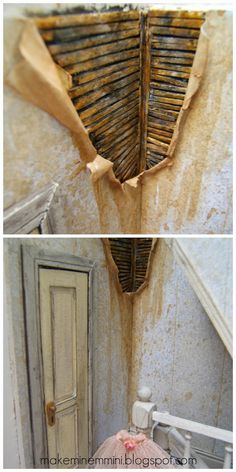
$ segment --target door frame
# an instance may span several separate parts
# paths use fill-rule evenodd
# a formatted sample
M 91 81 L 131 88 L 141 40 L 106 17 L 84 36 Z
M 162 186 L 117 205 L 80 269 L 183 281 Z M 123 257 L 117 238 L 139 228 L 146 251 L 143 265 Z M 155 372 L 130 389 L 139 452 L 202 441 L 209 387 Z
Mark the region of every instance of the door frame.
M 90 457 L 93 451 L 92 438 L 93 397 L 92 380 L 92 326 L 94 287 L 94 275 L 95 263 L 89 259 L 40 249 L 24 243 L 21 247 L 22 255 L 22 264 L 25 312 L 26 347 L 27 353 L 28 381 L 32 438 L 33 459 L 35 468 L 44 468 L 45 466 L 40 463 L 40 458 L 47 458 L 48 454 L 46 424 L 46 418 L 44 408 L 44 398 L 41 339 L 40 317 L 39 294 L 39 272 L 40 268 L 52 268 L 87 273 L 88 275 L 88 380 L 88 409 L 89 441 L 88 448 Z

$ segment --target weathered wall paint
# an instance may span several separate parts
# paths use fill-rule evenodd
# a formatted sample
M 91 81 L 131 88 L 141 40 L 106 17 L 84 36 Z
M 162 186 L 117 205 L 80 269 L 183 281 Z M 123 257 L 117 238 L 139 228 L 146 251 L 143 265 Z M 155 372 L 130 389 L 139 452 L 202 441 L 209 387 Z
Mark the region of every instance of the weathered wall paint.
M 228 238 L 215 237 L 213 238 L 178 238 L 178 242 L 181 246 L 202 282 L 214 303 L 224 318 L 230 330 L 232 330 L 233 320 L 233 240 Z
M 68 131 L 44 112 L 22 99 L 12 90 L 7 89 L 5 101 L 5 209 L 55 179 L 60 185 L 60 198 L 56 210 L 56 233 L 134 233 L 138 227 L 138 232 L 147 233 L 178 233 L 182 232 L 221 233 L 228 233 L 232 232 L 231 183 L 232 179 L 231 150 L 231 49 L 232 45 L 231 32 L 231 14 L 211 12 L 206 14 L 211 21 L 208 61 L 201 87 L 191 105 L 175 154 L 173 167 L 160 170 L 155 176 L 145 176 L 142 187 L 141 210 L 137 197 L 133 204 L 134 212 L 129 211 L 129 216 L 124 212 L 125 202 L 121 201 L 122 211 L 116 203 L 115 194 L 111 193 L 108 183 L 102 180 L 98 190 L 102 196 L 103 204 L 99 214 L 88 171 L 84 169 L 78 176 L 74 175 L 75 162 L 79 160 L 79 154 Z M 14 55 L 14 48 L 18 41 L 20 32 L 15 21 L 8 19 L 6 23 L 5 74 L 17 59 Z M 19 10 L 10 8 L 8 16 L 19 15 Z
M 16 380 L 19 395 L 23 404 L 27 398 L 26 361 L 24 349 L 24 333 L 22 284 L 21 279 L 21 257 L 20 250 L 21 244 L 30 244 L 35 247 L 49 251 L 88 258 L 96 263 L 94 283 L 93 341 L 93 431 L 94 451 L 104 439 L 118 430 L 126 427 L 128 420 L 128 369 L 131 358 L 130 347 L 130 320 L 132 320 L 132 307 L 127 298 L 120 297 L 115 288 L 115 282 L 108 272 L 102 242 L 98 239 L 45 239 L 41 240 L 37 238 L 28 240 L 18 239 L 5 241 L 6 253 L 6 284 L 8 295 L 8 302 L 6 314 L 11 320 L 11 303 L 16 303 L 19 308 L 18 317 L 13 324 L 15 338 L 8 339 L 15 351 L 15 363 L 18 367 L 18 376 Z M 20 436 L 23 430 L 24 441 L 30 441 L 30 432 L 25 424 L 21 424 L 21 430 L 17 430 Z M 8 263 L 15 266 L 15 275 L 14 280 L 9 280 Z M 27 405 L 21 405 L 27 412 Z M 9 337 L 9 331 L 4 334 Z M 13 370 L 12 376 L 17 375 Z M 24 414 L 22 422 L 26 420 Z M 31 460 L 28 456 L 26 462 Z
M 172 253 L 164 240 L 159 240 L 154 257 L 148 286 L 134 299 L 133 312 L 132 363 L 132 373 L 131 402 L 135 400 L 137 389 L 143 385 L 148 385 L 153 393 L 152 400 L 156 402 L 159 411 L 169 411 L 171 414 L 207 424 L 231 430 L 232 426 L 232 361 L 203 308 L 186 278 L 182 270 L 175 261 Z M 207 438 L 194 436 L 194 442 L 196 446 L 204 450 L 218 454 L 223 454 L 222 443 Z
M 4 328 L 14 354 L 12 375 L 17 386 L 17 413 L 21 408 L 21 416 L 18 420 L 18 434 L 24 438 L 23 450 L 26 464 L 30 463 L 29 447 L 31 436 L 30 428 L 27 424 L 27 378 L 24 339 L 23 303 L 20 244 L 30 244 L 38 248 L 75 256 L 87 257 L 96 262 L 93 325 L 93 363 L 94 412 L 93 421 L 94 450 L 107 437 L 128 425 L 132 402 L 136 399 L 136 393 L 139 386 L 146 385 L 151 387 L 154 400 L 160 410 L 167 410 L 176 415 L 231 430 L 232 412 L 232 362 L 223 345 L 194 292 L 174 258 L 170 248 L 163 239 L 159 240 L 152 255 L 148 285 L 132 298 L 118 290 L 117 275 L 114 270 L 109 272 L 101 239 L 41 239 L 31 238 L 30 240 L 16 239 L 6 240 L 6 314 L 12 323 L 11 330 Z M 222 443 L 201 437 L 194 441 L 198 447 L 217 454 L 223 454 Z M 18 304 L 18 314 L 16 319 L 11 320 L 11 304 Z M 8 264 L 14 265 L 15 269 L 14 281 L 9 279 Z
M 9 341 L 8 336 L 4 336 L 4 378 L 3 376 L 4 406 L 3 418 L 4 426 L 4 447 L 3 464 L 9 468 L 17 469 L 25 466 L 21 464 L 20 458 L 19 447 L 17 432 L 16 410 L 14 398 L 14 389 L 12 375 L 12 369 L 10 351 Z M 6 319 L 4 322 L 4 331 L 9 333 L 9 326 Z

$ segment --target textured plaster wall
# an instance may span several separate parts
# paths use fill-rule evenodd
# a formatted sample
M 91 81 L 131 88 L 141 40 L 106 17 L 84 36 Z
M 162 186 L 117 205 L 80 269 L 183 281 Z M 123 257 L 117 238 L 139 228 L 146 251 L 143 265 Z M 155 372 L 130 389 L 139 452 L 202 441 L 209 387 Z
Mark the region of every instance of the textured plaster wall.
M 214 303 L 224 319 L 232 332 L 233 318 L 233 240 L 226 238 L 179 238 L 178 241 L 185 252 L 191 264 L 194 268 L 199 278 L 202 282 Z
M 57 233 L 128 233 L 132 232 L 147 233 L 230 233 L 232 229 L 232 170 L 231 157 L 232 99 L 231 95 L 232 79 L 231 71 L 232 47 L 232 25 L 231 13 L 207 12 L 210 21 L 209 36 L 209 48 L 206 68 L 200 89 L 192 102 L 183 131 L 176 149 L 173 167 L 161 170 L 154 176 L 145 178 L 142 187 L 142 208 L 134 204 L 132 208 L 136 214 L 124 222 L 109 188 L 105 182 L 102 190 L 106 203 L 101 209 L 101 222 L 88 171 L 83 169 L 79 175 L 74 175 L 75 163 L 80 158 L 69 131 L 46 113 L 24 100 L 11 89 L 6 87 L 4 110 L 5 132 L 4 166 L 5 208 L 9 207 L 52 181 L 60 183 L 59 200 L 55 208 Z M 20 36 L 21 27 L 12 17 L 22 14 L 23 8 L 6 5 L 5 29 L 5 74 L 19 60 L 14 52 Z M 123 207 L 131 205 L 122 202 Z
M 199 91 L 191 103 L 189 112 L 176 148 L 174 162 L 172 167 L 160 171 L 150 180 L 146 178 L 143 185 L 142 194 L 142 210 L 141 229 L 142 233 L 228 233 L 232 232 L 232 13 L 212 12 L 207 13 L 206 17 L 209 22 L 209 46 L 206 67 Z
M 20 397 L 21 420 L 18 430 L 19 439 L 24 441 L 24 452 L 26 463 L 30 464 L 30 444 L 31 434 L 29 429 L 27 403 L 26 405 L 27 391 L 26 361 L 24 341 L 23 302 L 22 293 L 20 245 L 29 243 L 37 248 L 63 254 L 79 256 L 90 259 L 96 263 L 94 289 L 93 332 L 93 441 L 94 451 L 104 439 L 115 432 L 127 426 L 128 418 L 128 408 L 127 404 L 128 394 L 128 372 L 130 355 L 127 343 L 127 338 L 130 334 L 131 307 L 124 301 L 120 300 L 108 272 L 101 240 L 97 239 L 45 239 L 41 240 L 37 239 L 26 240 L 18 239 L 5 241 L 6 257 L 5 267 L 6 271 L 7 303 L 6 316 L 12 325 L 13 336 L 7 328 L 4 333 L 9 337 L 9 341 L 15 352 L 13 362 L 12 382 L 17 385 L 15 395 Z M 11 320 L 11 304 L 18 304 L 17 319 Z M 9 280 L 8 264 L 15 266 L 14 280 Z M 8 432 L 8 425 L 6 424 L 6 438 L 10 438 Z
M 143 385 L 149 386 L 153 393 L 152 400 L 157 403 L 157 408 L 161 411 L 168 411 L 174 415 L 231 430 L 232 426 L 232 361 L 219 337 L 184 274 L 182 270 L 174 260 L 172 252 L 163 239 L 159 240 L 153 261 L 148 287 L 134 300 L 133 316 L 132 359 L 132 377 L 131 400 L 135 401 L 137 389 Z M 223 454 L 223 446 L 217 441 L 194 435 L 194 442 L 196 446 L 204 450 L 218 454 Z

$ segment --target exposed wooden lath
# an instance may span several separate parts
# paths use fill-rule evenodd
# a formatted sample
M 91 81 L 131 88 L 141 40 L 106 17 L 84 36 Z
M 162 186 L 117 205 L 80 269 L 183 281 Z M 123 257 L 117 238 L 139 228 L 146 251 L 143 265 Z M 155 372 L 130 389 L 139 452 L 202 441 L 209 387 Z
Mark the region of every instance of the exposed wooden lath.
M 154 10 L 147 12 L 132 10 L 101 13 L 73 14 L 64 14 L 34 19 L 55 62 L 72 75 L 72 86 L 68 93 L 82 121 L 89 132 L 90 138 L 100 155 L 114 163 L 114 171 L 117 178 L 122 182 L 155 165 L 165 159 L 175 126 L 176 121 L 183 102 L 194 57 L 203 16 L 201 12 L 160 11 Z
M 182 106 L 187 87 L 202 22 L 203 22 L 203 16 L 202 12 L 183 12 L 158 10 L 148 12 L 149 50 L 150 60 L 149 89 L 146 146 L 146 168 L 150 168 L 159 163 L 166 157 L 173 133 L 178 115 Z
M 152 238 L 109 238 L 109 240 L 112 256 L 117 266 L 119 273 L 119 279 L 123 292 L 136 292 L 145 280 L 146 273 L 150 254 L 152 246 Z

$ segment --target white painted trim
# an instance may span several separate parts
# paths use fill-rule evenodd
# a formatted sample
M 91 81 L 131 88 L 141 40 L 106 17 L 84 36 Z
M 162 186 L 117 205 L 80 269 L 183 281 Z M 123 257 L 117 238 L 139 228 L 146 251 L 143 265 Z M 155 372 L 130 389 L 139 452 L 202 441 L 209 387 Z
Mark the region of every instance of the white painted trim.
M 197 272 L 184 248 L 181 243 L 178 239 L 166 239 L 167 244 L 172 250 L 175 258 L 178 263 L 183 270 L 186 275 L 191 286 L 195 292 L 205 310 L 217 332 L 222 340 L 227 350 L 232 358 L 233 352 L 233 335 L 232 330 L 226 319 L 220 309 L 216 304 L 214 300 L 204 284 L 201 278 Z
M 152 414 L 152 419 L 155 423 L 159 423 L 178 428 L 185 430 L 223 441 L 227 443 L 232 444 L 233 440 L 233 432 L 214 427 L 203 424 L 189 420 L 184 419 L 179 417 L 173 416 L 168 413 L 162 413 L 155 410 Z
M 4 211 L 4 234 L 27 234 L 39 227 L 40 232 L 47 234 L 53 233 L 53 227 L 50 215 L 50 208 L 58 186 L 55 182 L 48 185 L 39 192 L 35 193 Z

